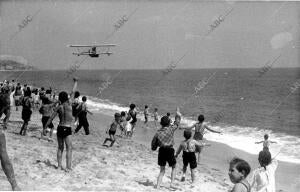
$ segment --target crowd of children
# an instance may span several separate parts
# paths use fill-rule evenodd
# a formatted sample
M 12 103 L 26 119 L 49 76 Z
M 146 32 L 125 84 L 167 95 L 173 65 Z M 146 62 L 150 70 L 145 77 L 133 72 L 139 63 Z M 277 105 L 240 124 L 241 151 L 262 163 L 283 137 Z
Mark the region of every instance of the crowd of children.
M 28 86 L 24 83 L 23 87 L 20 83 L 5 81 L 0 83 L 0 118 L 4 113 L 3 128 L 7 130 L 7 125 L 10 115 L 10 96 L 13 95 L 15 107 L 17 111 L 19 106 L 22 106 L 21 116 L 23 123 L 20 131 L 20 135 L 25 136 L 27 133 L 27 127 L 34 109 L 37 109 L 42 116 L 42 122 L 43 128 L 41 132 L 41 138 L 46 138 L 48 133 L 50 134 L 48 140 L 52 142 L 52 138 L 54 126 L 52 122 L 55 116 L 59 115 L 59 123 L 57 129 L 57 140 L 58 144 L 57 155 L 58 168 L 62 169 L 62 156 L 65 145 L 66 147 L 66 171 L 72 170 L 72 143 L 71 138 L 74 119 L 76 128 L 74 133 L 78 133 L 83 126 L 86 136 L 90 133 L 87 114 L 92 114 L 88 109 L 86 102 L 88 97 L 82 96 L 82 102 L 79 101 L 80 93 L 76 91 L 77 85 L 77 79 L 74 79 L 74 87 L 70 94 L 64 91 L 60 92 L 57 96 L 50 88 L 46 90 L 43 87 L 39 89 Z M 158 153 L 158 164 L 160 167 L 160 172 L 157 181 L 156 188 L 160 187 L 165 171 L 166 162 L 172 167 L 171 178 L 171 188 L 173 185 L 176 174 L 176 160 L 182 151 L 183 168 L 181 182 L 185 181 L 185 177 L 188 165 L 190 167 L 192 184 L 196 177 L 195 170 L 197 167 L 197 162 L 196 153 L 198 153 L 198 164 L 200 160 L 200 155 L 203 147 L 211 145 L 203 142 L 205 130 L 217 133 L 222 133 L 212 129 L 204 122 L 204 115 L 198 115 L 198 121 L 191 126 L 185 127 L 180 125 L 182 115 L 177 107 L 174 122 L 172 122 L 170 113 L 162 117 L 160 121 L 161 128 L 158 129 L 152 140 L 151 145 L 152 150 L 159 148 Z M 271 154 L 269 151 L 270 144 L 276 142 L 268 140 L 268 135 L 264 135 L 264 141 L 256 142 L 256 144 L 263 143 L 263 149 L 259 154 L 258 160 L 261 167 L 254 170 L 252 182 L 248 182 L 247 177 L 251 170 L 250 166 L 245 160 L 238 158 L 232 159 L 229 165 L 229 170 L 228 174 L 230 179 L 234 185 L 232 192 L 250 192 L 250 190 L 265 192 L 275 192 L 275 174 L 278 164 L 276 160 L 271 158 Z M 135 104 L 130 104 L 128 112 L 115 113 L 113 121 L 106 132 L 110 137 L 105 139 L 103 145 L 108 147 L 107 142 L 110 141 L 109 147 L 112 147 L 116 141 L 115 135 L 118 129 L 121 131 L 121 136 L 128 137 L 132 137 L 137 121 L 137 116 L 138 112 Z M 179 129 L 184 129 L 183 139 L 175 153 L 174 132 Z M 146 105 L 144 110 L 145 124 L 149 123 L 149 107 Z M 155 127 L 157 127 L 159 117 L 157 108 L 155 107 L 153 115 Z M 195 131 L 194 136 L 191 130 Z

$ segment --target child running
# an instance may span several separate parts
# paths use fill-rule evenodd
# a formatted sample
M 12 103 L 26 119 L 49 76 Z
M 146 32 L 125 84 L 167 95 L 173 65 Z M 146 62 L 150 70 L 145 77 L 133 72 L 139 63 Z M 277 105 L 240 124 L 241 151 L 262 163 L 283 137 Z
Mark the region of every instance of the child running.
M 192 137 L 192 133 L 191 130 L 184 130 L 184 136 L 185 140 L 181 143 L 176 152 L 175 156 L 176 160 L 178 156 L 183 150 L 182 160 L 183 158 L 183 174 L 181 180 L 181 181 L 185 181 L 185 176 L 188 164 L 189 166 L 190 164 L 192 183 L 194 183 L 195 179 L 195 169 L 197 166 L 196 156 L 195 153 L 196 147 L 210 146 L 210 144 L 200 143 L 197 141 L 191 138 Z
M 230 161 L 229 172 L 228 174 L 231 181 L 231 182 L 235 184 L 231 192 L 250 192 L 250 185 L 246 179 L 251 170 L 251 168 L 249 164 L 244 160 L 237 158 L 235 158 Z
M 258 160 L 261 167 L 260 167 L 255 170 L 253 176 L 254 174 L 253 180 L 251 186 L 253 188 L 255 192 L 274 192 L 276 191 L 275 186 L 275 172 L 278 166 L 278 161 L 274 159 L 271 159 L 271 154 L 268 150 L 264 150 L 259 153 L 259 155 Z
M 276 143 L 278 142 L 268 140 L 269 137 L 268 134 L 265 134 L 264 136 L 264 140 L 263 141 L 255 142 L 255 144 L 258 144 L 263 143 L 263 150 L 268 150 L 269 152 L 269 147 L 271 143 Z
M 103 144 L 103 146 L 107 146 L 106 143 L 107 141 L 111 141 L 110 147 L 112 147 L 115 142 L 116 141 L 114 136 L 118 127 L 119 126 L 120 126 L 121 115 L 119 113 L 115 113 L 114 117 L 114 121 L 106 131 L 106 133 L 108 133 L 110 138 L 106 138 Z
M 24 98 L 22 100 L 22 107 L 23 105 L 22 112 L 22 116 L 23 124 L 21 128 L 20 135 L 25 136 L 26 136 L 27 129 L 28 123 L 30 120 L 32 112 L 33 103 L 33 99 L 31 97 L 31 91 L 29 88 L 25 91 Z
M 204 133 L 206 129 L 211 132 L 216 133 L 221 133 L 220 131 L 216 131 L 208 127 L 204 122 L 204 117 L 203 115 L 199 115 L 198 118 L 198 122 L 189 127 L 181 127 L 181 129 L 190 129 L 195 128 L 194 138 L 196 141 L 200 141 L 204 139 Z M 202 149 L 202 147 L 198 147 L 200 148 L 197 148 L 196 152 L 198 152 L 198 163 L 200 163 L 200 156 Z

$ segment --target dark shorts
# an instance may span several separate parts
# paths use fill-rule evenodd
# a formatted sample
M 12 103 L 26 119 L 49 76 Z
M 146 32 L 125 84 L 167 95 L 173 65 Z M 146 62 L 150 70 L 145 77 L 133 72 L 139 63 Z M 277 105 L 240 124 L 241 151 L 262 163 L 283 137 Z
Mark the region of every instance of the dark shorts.
M 43 127 L 45 127 L 46 124 L 50 118 L 49 116 L 44 116 L 43 115 L 42 120 Z M 52 122 L 47 126 L 52 129 L 54 128 L 54 126 Z
M 196 132 L 195 131 L 194 136 L 193 138 L 198 141 L 199 140 L 203 140 L 203 136 L 200 132 Z
M 182 156 L 183 160 L 183 164 L 184 166 L 188 166 L 189 163 L 191 169 L 193 169 L 197 167 L 197 165 L 196 156 L 194 152 L 187 152 L 183 151 L 183 155 Z
M 175 164 L 176 166 L 176 160 L 174 155 L 175 151 L 173 147 L 161 147 L 159 148 L 158 157 L 158 165 L 161 166 L 165 166 L 166 164 L 167 161 L 169 165 L 171 167 L 173 167 Z
M 59 126 L 57 128 L 57 137 L 64 138 L 70 135 L 72 135 L 72 132 L 71 127 Z
M 26 122 L 30 121 L 31 116 L 32 112 L 31 110 L 27 109 L 23 109 L 22 112 L 22 120 Z
M 116 131 L 109 130 L 109 135 L 115 135 Z

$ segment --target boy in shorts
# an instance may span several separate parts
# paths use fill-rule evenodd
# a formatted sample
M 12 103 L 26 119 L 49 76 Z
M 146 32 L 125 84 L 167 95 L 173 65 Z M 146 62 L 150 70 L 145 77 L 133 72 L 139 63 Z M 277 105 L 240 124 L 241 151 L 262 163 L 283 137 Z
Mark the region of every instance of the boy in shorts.
M 115 118 L 114 122 L 110 125 L 109 129 L 106 130 L 106 133 L 108 133 L 110 138 L 106 138 L 103 144 L 103 146 L 106 146 L 106 142 L 109 141 L 111 141 L 111 143 L 110 147 L 112 147 L 115 142 L 116 141 L 114 136 L 118 127 L 119 126 L 120 126 L 121 115 L 119 113 L 115 113 L 114 118 Z
M 181 180 L 181 181 L 185 181 L 185 176 L 188 164 L 189 166 L 190 164 L 192 183 L 194 183 L 195 179 L 195 169 L 197 166 L 197 162 L 195 152 L 197 147 L 210 146 L 209 144 L 201 143 L 200 143 L 190 137 L 192 137 L 192 131 L 190 130 L 185 130 L 184 132 L 184 136 L 185 140 L 181 143 L 177 150 L 176 155 L 175 153 L 175 158 L 177 158 L 179 154 L 183 151 L 183 156 L 182 154 L 183 162 L 183 174 Z
M 157 179 L 157 183 L 156 188 L 159 188 L 162 181 L 163 175 L 164 177 L 166 163 L 168 162 L 169 166 L 172 167 L 171 178 L 171 183 L 170 187 L 173 188 L 173 183 L 175 178 L 176 172 L 175 167 L 176 169 L 176 159 L 174 155 L 175 149 L 174 151 L 173 145 L 174 147 L 174 132 L 177 130 L 178 126 L 170 126 L 170 118 L 167 116 L 165 116 L 161 118 L 161 122 L 160 123 L 162 127 L 160 128 L 154 136 L 151 143 L 151 147 L 153 151 L 157 149 L 159 146 L 158 159 L 158 164 L 160 167 L 160 171 L 159 175 Z

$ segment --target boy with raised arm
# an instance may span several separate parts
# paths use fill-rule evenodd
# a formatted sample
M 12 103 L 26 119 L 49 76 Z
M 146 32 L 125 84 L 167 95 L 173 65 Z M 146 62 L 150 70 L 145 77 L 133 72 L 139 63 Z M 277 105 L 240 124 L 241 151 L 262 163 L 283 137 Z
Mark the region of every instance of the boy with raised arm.
M 167 161 L 169 165 L 171 168 L 172 166 L 171 179 L 171 183 L 170 187 L 172 188 L 176 173 L 175 166 L 176 168 L 176 159 L 174 155 L 175 149 L 174 151 L 173 145 L 174 147 L 174 132 L 177 130 L 178 126 L 170 126 L 170 118 L 167 116 L 165 116 L 161 118 L 161 122 L 160 123 L 162 127 L 160 128 L 154 136 L 151 143 L 151 149 L 156 151 L 157 147 L 159 147 L 158 158 L 158 164 L 160 167 L 160 171 L 159 175 L 157 179 L 157 183 L 156 188 L 159 188 L 162 181 L 162 179 L 165 173 L 165 168 Z

